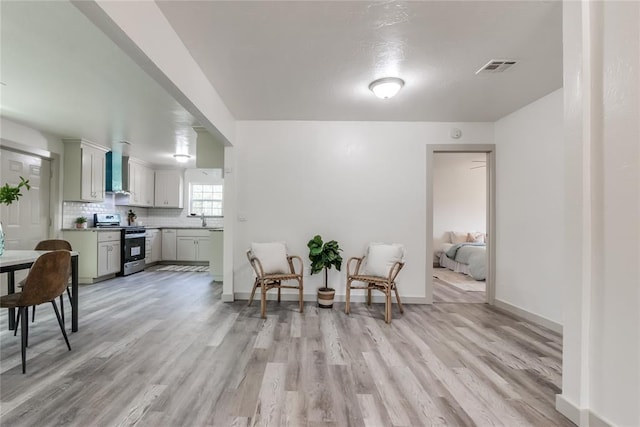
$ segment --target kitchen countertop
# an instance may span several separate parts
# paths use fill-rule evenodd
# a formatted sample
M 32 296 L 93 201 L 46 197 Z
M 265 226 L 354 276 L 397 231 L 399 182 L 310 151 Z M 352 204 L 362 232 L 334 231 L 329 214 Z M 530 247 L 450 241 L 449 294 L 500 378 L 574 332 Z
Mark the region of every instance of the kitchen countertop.
M 183 229 L 204 230 L 219 231 L 223 231 L 223 228 L 219 227 L 193 227 L 185 226 L 142 226 L 148 229 Z M 109 228 L 101 227 L 97 227 L 77 228 L 62 228 L 61 231 L 119 231 L 126 227 L 107 227 Z
M 119 231 L 123 229 L 125 227 L 111 227 L 107 228 L 101 227 L 96 227 L 78 228 L 72 227 L 74 228 L 62 228 L 61 231 Z
M 223 228 L 219 227 L 205 227 L 185 226 L 144 226 L 148 229 L 183 229 L 202 230 L 223 231 Z

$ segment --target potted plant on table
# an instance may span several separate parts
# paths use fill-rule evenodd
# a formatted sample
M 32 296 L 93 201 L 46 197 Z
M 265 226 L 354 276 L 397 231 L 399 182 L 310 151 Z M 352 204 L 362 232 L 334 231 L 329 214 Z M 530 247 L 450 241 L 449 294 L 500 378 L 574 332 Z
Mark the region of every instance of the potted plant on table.
M 308 242 L 309 254 L 309 258 L 311 262 L 311 274 L 319 273 L 324 270 L 324 287 L 318 289 L 318 306 L 322 308 L 332 308 L 335 295 L 335 289 L 329 288 L 327 283 L 328 279 L 328 270 L 333 267 L 340 271 L 342 262 L 342 258 L 340 254 L 341 250 L 337 241 L 333 240 L 324 243 L 320 235 L 317 235 Z
M 87 219 L 88 218 L 80 216 L 82 217 L 77 217 L 75 221 L 76 227 L 77 228 L 87 228 Z
M 20 177 L 20 182 L 15 186 L 10 185 L 6 182 L 4 186 L 0 187 L 0 203 L 9 206 L 15 201 L 20 200 L 18 199 L 22 196 L 21 189 L 23 186 L 26 190 L 30 190 L 31 187 L 28 180 L 26 180 L 22 177 Z M 5 241 L 4 238 L 4 233 L 2 228 L 2 224 L 0 221 L 0 257 L 4 252 Z

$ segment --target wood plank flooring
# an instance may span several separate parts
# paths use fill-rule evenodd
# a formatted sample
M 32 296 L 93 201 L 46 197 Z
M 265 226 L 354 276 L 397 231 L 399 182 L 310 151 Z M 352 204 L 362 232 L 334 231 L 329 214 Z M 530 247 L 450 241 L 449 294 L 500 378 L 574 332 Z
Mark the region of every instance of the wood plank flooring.
M 212 282 L 208 273 L 149 271 L 80 288 L 80 330 L 70 335 L 71 353 L 66 348 L 50 307 L 41 306 L 30 329 L 26 376 L 21 374 L 19 340 L 7 329 L 6 311 L 1 312 L 0 328 L 0 425 L 5 426 L 413 426 L 441 425 L 460 426 L 573 426 L 553 408 L 561 382 L 561 338 L 553 332 L 491 310 L 486 304 L 435 304 L 431 306 L 406 305 L 402 316 L 394 304 L 392 325 L 383 323 L 383 305 L 352 304 L 352 314 L 345 316 L 343 303 L 325 311 L 308 302 L 300 315 L 294 302 L 268 302 L 267 320 L 260 319 L 258 302 L 247 308 L 246 301 L 221 303 L 221 284 Z
M 433 298 L 434 302 L 439 303 L 443 302 L 448 303 L 486 303 L 486 291 L 464 291 L 441 280 L 433 276 Z

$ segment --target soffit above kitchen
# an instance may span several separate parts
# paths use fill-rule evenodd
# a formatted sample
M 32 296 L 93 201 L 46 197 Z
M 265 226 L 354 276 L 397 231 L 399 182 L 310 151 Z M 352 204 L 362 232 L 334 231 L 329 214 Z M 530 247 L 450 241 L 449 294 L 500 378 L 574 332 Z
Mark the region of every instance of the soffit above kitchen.
M 172 1 L 156 1 L 156 3 L 237 120 L 382 120 L 405 121 L 494 121 L 561 87 L 562 83 L 562 3 L 558 1 L 435 1 L 398 2 L 394 1 Z M 367 88 L 374 79 L 390 76 L 403 78 L 405 86 L 396 98 L 385 100 L 376 99 Z M 515 65 L 502 72 L 475 73 L 492 59 L 514 61 Z
M 32 2 L 2 1 L 0 47 L 1 113 L 5 118 L 60 137 L 83 138 L 155 165 L 176 165 L 173 153 L 180 152 L 191 154 L 192 160 L 186 166 L 195 166 L 195 144 L 197 135 L 192 127 L 200 124 L 154 80 L 149 76 L 109 38 L 72 4 L 66 1 L 38 1 Z

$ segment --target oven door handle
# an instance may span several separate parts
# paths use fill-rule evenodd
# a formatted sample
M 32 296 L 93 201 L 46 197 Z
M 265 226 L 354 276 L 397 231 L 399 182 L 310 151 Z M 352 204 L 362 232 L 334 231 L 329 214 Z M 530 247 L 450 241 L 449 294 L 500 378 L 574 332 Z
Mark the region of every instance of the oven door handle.
M 144 238 L 146 237 L 146 233 L 137 233 L 133 234 L 126 234 L 124 235 L 124 239 L 142 238 Z

